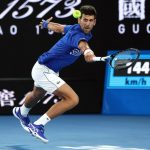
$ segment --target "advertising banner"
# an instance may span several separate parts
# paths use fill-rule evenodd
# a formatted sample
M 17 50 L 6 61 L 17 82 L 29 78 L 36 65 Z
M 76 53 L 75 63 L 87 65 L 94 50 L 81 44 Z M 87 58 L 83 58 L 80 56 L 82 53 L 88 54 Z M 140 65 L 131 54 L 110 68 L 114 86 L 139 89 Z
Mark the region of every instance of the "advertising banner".
M 106 67 L 106 71 L 105 86 L 104 93 L 103 106 L 103 110 L 102 110 L 104 114 L 113 114 L 136 115 L 149 115 L 150 113 L 150 108 L 149 110 L 150 102 L 149 98 L 150 86 L 150 51 L 146 50 L 148 51 L 141 50 L 140 59 L 133 65 L 126 69 L 120 70 L 115 70 L 113 69 L 109 66 Z M 109 51 L 109 54 L 113 53 L 113 51 Z
M 1 88 L 0 90 L 2 95 L 10 91 L 14 91 L 16 83 L 19 88 L 14 92 L 19 95 L 19 90 L 24 90 L 19 98 L 15 98 L 20 101 L 27 92 L 32 89 L 31 73 L 32 66 L 34 65 L 38 58 L 43 52 L 47 51 L 64 35 L 52 32 L 54 31 L 43 30 L 39 28 L 39 24 L 42 19 L 46 19 L 53 17 L 53 22 L 64 24 L 73 24 L 77 23 L 77 19 L 73 18 L 72 13 L 74 9 L 78 9 L 83 5 L 93 5 L 96 9 L 98 13 L 96 23 L 96 25 L 92 31 L 93 37 L 89 43 L 90 47 L 94 52 L 96 56 L 106 56 L 108 50 L 123 50 L 131 47 L 139 49 L 142 51 L 148 51 L 148 53 L 142 53 L 142 56 L 137 64 L 124 72 L 115 72 L 115 73 L 107 68 L 110 72 L 105 75 L 105 63 L 86 63 L 83 56 L 74 64 L 64 69 L 60 72 L 60 76 L 66 81 L 72 84 L 73 83 L 74 88 L 78 91 L 81 98 L 81 104 L 88 107 L 88 110 L 77 110 L 80 106 L 73 111 L 78 113 L 81 112 L 101 112 L 101 105 L 104 100 L 105 104 L 106 92 L 106 88 L 110 90 L 114 95 L 113 91 L 120 88 L 120 92 L 126 90 L 131 91 L 132 89 L 140 90 L 147 93 L 149 86 L 149 70 L 147 69 L 149 65 L 150 33 L 150 0 L 112 0 L 108 1 L 104 0 L 99 1 L 97 0 L 21 0 L 3 0 L 0 4 L 0 34 L 1 52 L 0 65 L 1 63 L 0 82 Z M 91 88 L 92 92 L 88 92 L 89 96 L 84 93 L 88 91 L 81 89 L 85 86 L 85 89 Z M 28 81 L 31 81 L 27 87 L 23 89 L 20 87 L 23 84 L 28 84 Z M 90 111 L 91 99 L 94 106 Z M 12 83 L 14 88 L 10 88 Z M 4 88 L 6 84 L 8 88 Z M 19 86 L 19 82 L 22 84 Z
M 16 0 L 4 0 L 6 1 L 1 1 L 0 6 L 0 32 L 1 54 L 1 60 L 0 58 L 1 69 L 0 78 L 31 78 L 31 71 L 32 67 L 42 53 L 49 50 L 63 35 L 59 33 L 54 33 L 53 31 L 49 31 L 45 29 L 40 29 L 39 24 L 42 19 L 47 19 L 53 17 L 52 21 L 57 23 L 64 24 L 76 24 L 78 19 L 73 18 L 72 14 L 73 10 L 78 9 L 83 5 L 90 4 L 96 7 L 97 2 L 88 0 L 51 0 L 22 0 L 24 1 Z M 88 72 L 89 68 L 79 61 L 79 65 L 74 65 L 66 71 L 62 71 L 63 76 L 72 77 L 76 77 L 77 73 L 76 72 L 76 68 L 84 69 L 83 75 L 84 73 Z M 90 44 L 92 48 L 97 51 L 100 49 L 95 47 L 99 46 L 93 39 Z M 94 33 L 99 28 L 97 24 L 94 30 Z
M 74 9 L 79 9 L 83 5 L 90 4 L 98 8 L 97 1 L 85 0 L 22 0 L 24 1 L 16 0 L 6 0 L 0 2 L 0 32 L 1 54 L 0 65 L 1 63 L 0 84 L 0 114 L 12 114 L 11 110 L 15 106 L 21 105 L 27 92 L 33 89 L 33 82 L 31 78 L 31 71 L 32 67 L 42 53 L 49 50 L 63 35 L 61 34 L 55 33 L 52 31 L 44 30 L 40 29 L 39 24 L 42 19 L 47 19 L 53 17 L 52 21 L 57 23 L 64 24 L 73 24 L 77 23 L 77 19 L 73 18 L 72 13 Z M 94 64 L 86 64 L 82 55 L 80 60 L 71 66 L 65 69 L 60 72 L 60 76 L 68 83 L 69 83 L 79 96 L 80 100 L 78 107 L 67 113 L 95 113 L 100 112 L 100 104 L 101 100 L 100 95 L 98 91 L 99 86 L 97 80 L 98 74 L 94 74 L 98 67 Z M 38 114 L 42 112 L 47 110 L 52 104 L 58 100 L 53 94 L 47 95 L 41 100 L 37 106 L 37 108 L 33 109 L 31 113 Z M 92 49 L 99 50 L 98 45 L 93 39 L 90 44 Z M 93 35 L 99 27 L 97 25 L 94 30 Z M 90 92 L 87 94 L 87 90 Z
M 21 106 L 24 102 L 26 94 L 32 91 L 33 81 L 31 80 L 25 79 L 27 80 L 13 80 L 1 81 L 0 88 L 0 115 L 12 115 L 12 111 L 13 107 L 17 106 Z M 95 85 L 96 84 L 94 80 L 92 81 L 87 82 L 86 80 L 73 80 L 69 81 L 68 79 L 68 84 L 75 90 L 79 97 L 80 101 L 78 105 L 73 109 L 65 113 L 70 114 L 75 114 L 96 113 L 100 113 L 100 101 L 97 97 L 97 93 L 99 92 L 95 89 L 98 89 L 98 87 L 93 88 Z M 40 114 L 44 113 L 54 104 L 60 101 L 61 99 L 53 94 L 46 93 L 44 97 L 41 99 L 39 101 L 35 107 L 31 110 L 30 114 Z

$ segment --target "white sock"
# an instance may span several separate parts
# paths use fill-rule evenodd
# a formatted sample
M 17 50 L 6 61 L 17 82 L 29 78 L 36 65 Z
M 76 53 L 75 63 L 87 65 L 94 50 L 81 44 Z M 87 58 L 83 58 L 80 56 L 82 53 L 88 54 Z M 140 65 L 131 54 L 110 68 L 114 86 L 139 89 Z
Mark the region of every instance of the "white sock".
M 43 125 L 43 126 L 47 124 L 51 119 L 48 117 L 46 113 L 39 118 L 39 119 L 34 122 L 34 124 L 39 125 Z
M 24 115 L 22 116 L 26 117 L 31 109 L 32 108 L 27 108 L 24 104 L 20 107 L 21 115 Z

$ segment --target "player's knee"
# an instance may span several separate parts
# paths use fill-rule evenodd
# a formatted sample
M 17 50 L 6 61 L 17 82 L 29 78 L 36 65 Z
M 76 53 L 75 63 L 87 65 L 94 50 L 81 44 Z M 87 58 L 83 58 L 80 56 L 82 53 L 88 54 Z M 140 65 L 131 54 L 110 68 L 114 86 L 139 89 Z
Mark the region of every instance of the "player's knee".
M 79 98 L 77 94 L 73 96 L 72 95 L 71 101 L 73 106 L 74 106 L 78 105 L 79 101 Z

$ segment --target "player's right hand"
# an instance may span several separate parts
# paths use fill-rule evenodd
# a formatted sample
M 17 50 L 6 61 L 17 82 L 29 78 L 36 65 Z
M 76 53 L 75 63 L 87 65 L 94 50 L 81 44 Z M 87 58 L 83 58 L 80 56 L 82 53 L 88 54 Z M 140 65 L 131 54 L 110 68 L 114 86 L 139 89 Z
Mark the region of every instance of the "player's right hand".
M 93 62 L 93 57 L 95 57 L 95 55 L 90 53 L 86 53 L 88 54 L 84 55 L 84 58 L 86 62 Z

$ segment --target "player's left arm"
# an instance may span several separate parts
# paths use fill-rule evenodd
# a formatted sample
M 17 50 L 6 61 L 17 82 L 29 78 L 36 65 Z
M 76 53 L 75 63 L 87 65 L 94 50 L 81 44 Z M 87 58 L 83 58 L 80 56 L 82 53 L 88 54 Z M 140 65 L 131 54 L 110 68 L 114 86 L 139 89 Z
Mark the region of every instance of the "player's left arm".
M 86 42 L 88 41 L 82 40 L 81 40 L 78 45 L 78 48 L 83 52 L 84 58 L 86 62 L 93 62 L 93 57 L 95 57 L 95 55 L 93 51 L 91 49 L 88 43 Z
M 64 33 L 64 29 L 66 25 L 59 24 L 59 23 L 52 22 L 50 21 L 54 18 L 52 17 L 46 20 L 42 20 L 39 25 L 41 28 L 41 29 L 45 29 L 43 28 L 51 30 L 58 33 Z

